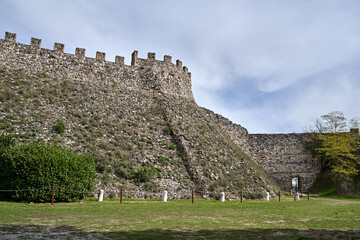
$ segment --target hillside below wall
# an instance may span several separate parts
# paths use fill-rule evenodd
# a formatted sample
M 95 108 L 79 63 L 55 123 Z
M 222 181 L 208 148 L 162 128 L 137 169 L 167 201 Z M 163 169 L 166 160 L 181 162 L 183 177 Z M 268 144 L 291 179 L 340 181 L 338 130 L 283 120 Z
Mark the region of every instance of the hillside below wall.
M 287 190 L 291 190 L 291 179 L 297 177 L 299 178 L 299 186 L 300 190 L 305 191 L 311 187 L 320 171 L 321 166 L 320 161 L 312 156 L 304 147 L 303 141 L 307 134 L 305 133 L 300 133 L 296 134 L 249 134 L 248 137 L 250 150 L 255 157 L 254 160 L 272 177 L 273 177 L 282 189 Z

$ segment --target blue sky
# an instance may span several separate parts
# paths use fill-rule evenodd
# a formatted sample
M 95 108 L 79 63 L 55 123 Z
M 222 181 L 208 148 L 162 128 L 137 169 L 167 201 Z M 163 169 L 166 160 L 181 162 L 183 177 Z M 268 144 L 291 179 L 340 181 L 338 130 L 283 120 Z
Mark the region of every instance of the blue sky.
M 125 56 L 125 62 L 129 65 L 131 53 L 135 50 L 139 50 L 139 56 L 145 58 L 148 52 L 155 52 L 158 59 L 162 59 L 163 55 L 173 55 L 173 60 L 180 59 L 192 73 L 192 83 L 194 96 L 198 105 L 208 108 L 247 128 L 250 133 L 262 133 L 301 132 L 314 118 L 335 110 L 344 112 L 347 118 L 360 117 L 360 0 L 305 0 L 301 1 L 281 0 L 230 0 L 218 1 L 208 0 L 188 1 L 156 0 L 84 1 L 64 0 L 60 1 L 46 0 L 0 0 L 0 35 L 7 31 L 17 33 L 17 41 L 29 44 L 31 37 L 42 38 L 42 47 L 52 49 L 54 42 L 65 43 L 65 52 L 73 53 L 76 47 L 86 48 L 86 55 L 94 58 L 96 51 L 105 51 L 107 60 L 114 61 L 114 55 Z

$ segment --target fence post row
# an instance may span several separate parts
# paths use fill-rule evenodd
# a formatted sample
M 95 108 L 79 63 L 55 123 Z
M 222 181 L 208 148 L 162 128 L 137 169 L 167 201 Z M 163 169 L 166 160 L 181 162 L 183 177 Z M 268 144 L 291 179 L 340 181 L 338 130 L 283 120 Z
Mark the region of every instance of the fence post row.
M 5 192 L 30 191 L 40 189 L 47 189 L 50 187 L 43 187 L 41 188 L 30 189 L 12 190 L 1 190 L 0 188 L 0 192 Z M 300 198 L 302 194 L 302 192 L 293 192 L 293 197 L 294 201 L 300 200 Z M 104 190 L 100 189 L 99 192 L 98 196 L 98 200 L 99 202 L 103 201 L 104 194 Z M 52 186 L 52 190 L 51 205 L 55 204 L 54 203 L 55 191 L 55 187 L 57 186 Z M 168 192 L 165 190 L 163 193 L 163 202 L 167 202 L 168 196 Z M 220 192 L 220 200 L 221 202 L 225 202 L 225 192 Z M 123 187 L 121 187 L 120 190 L 120 204 L 122 204 L 123 200 Z M 193 188 L 191 191 L 191 201 L 193 205 L 194 203 L 194 196 L 195 192 Z M 70 191 L 81 192 L 79 191 L 73 190 L 59 187 L 56 187 L 62 190 Z M 242 204 L 243 202 L 243 191 L 241 191 L 240 194 L 240 200 Z M 265 200 L 268 201 L 270 200 L 270 195 L 267 191 Z M 278 194 L 278 200 L 280 203 L 281 199 L 281 191 L 279 191 Z M 310 198 L 310 192 L 308 191 L 306 192 L 307 196 L 307 199 L 309 202 Z M 205 195 L 204 191 L 203 193 L 202 191 L 203 195 Z

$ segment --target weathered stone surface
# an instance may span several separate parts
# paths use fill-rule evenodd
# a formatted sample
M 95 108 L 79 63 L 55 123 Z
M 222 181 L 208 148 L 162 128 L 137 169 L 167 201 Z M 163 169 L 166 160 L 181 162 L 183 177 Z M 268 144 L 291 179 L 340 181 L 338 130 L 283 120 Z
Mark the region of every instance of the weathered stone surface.
M 302 191 L 308 190 L 312 185 L 320 172 L 321 165 L 320 161 L 312 156 L 304 147 L 303 141 L 307 134 L 248 134 L 247 130 L 241 126 L 233 123 L 229 120 L 218 114 L 214 113 L 208 109 L 204 109 L 207 115 L 211 117 L 224 132 L 247 154 L 275 180 L 280 187 L 284 190 L 290 191 L 292 178 L 297 177 L 300 179 L 300 186 Z
M 171 63 L 169 56 L 166 57 L 166 61 L 161 61 L 155 60 L 155 54 L 150 53 L 148 59 L 137 58 L 137 54 L 133 56 L 133 61 L 136 61 L 136 65 L 132 66 L 124 65 L 121 58 L 117 56 L 117 62 L 111 62 L 105 61 L 105 53 L 97 52 L 96 59 L 85 57 L 85 49 L 77 48 L 75 55 L 66 53 L 59 51 L 60 46 L 56 44 L 54 50 L 45 49 L 41 48 L 41 39 L 31 38 L 31 45 L 28 45 L 15 42 L 16 35 L 7 34 L 9 40 L 0 39 L 0 67 L 7 67 L 13 69 L 23 68 L 27 72 L 33 74 L 46 72 L 49 77 L 68 78 L 84 81 L 111 83 L 115 84 L 121 88 L 127 88 L 135 90 L 148 90 L 155 89 L 165 93 L 179 96 L 193 100 L 191 88 L 191 76 L 188 72 L 187 67 L 183 69 L 181 64 L 175 65 Z
M 231 193 L 233 199 L 238 191 L 263 194 L 267 191 L 273 196 L 275 184 L 268 181 L 266 174 L 254 168 L 255 164 L 251 159 L 244 155 L 240 148 L 246 146 L 244 141 L 240 147 L 233 142 L 226 133 L 230 132 L 238 137 L 239 143 L 247 133 L 246 129 L 240 127 L 234 131 L 219 126 L 220 120 L 215 120 L 195 103 L 191 89 L 191 75 L 178 59 L 174 65 L 170 56 L 165 56 L 163 61 L 158 61 L 153 53 L 148 53 L 148 59 L 140 59 L 136 50 L 132 55 L 132 65 L 125 65 L 122 57 L 117 56 L 115 62 L 105 61 L 105 53 L 98 52 L 96 59 L 85 57 L 85 49 L 77 48 L 74 55 L 63 52 L 64 45 L 54 44 L 54 50 L 40 48 L 40 39 L 32 39 L 32 46 L 15 42 L 16 36 L 8 34 L 9 40 L 0 40 L 0 113 L 0 132 L 8 132 L 17 136 L 19 141 L 24 143 L 36 139 L 43 139 L 48 142 L 56 142 L 83 153 L 95 154 L 98 172 L 97 189 L 106 189 L 106 196 L 110 191 L 118 195 L 120 185 L 124 188 L 124 196 L 144 198 L 161 197 L 163 191 L 167 189 L 169 198 L 189 198 L 192 189 L 217 192 L 224 191 Z M 61 136 L 53 130 L 54 123 L 60 118 L 65 119 L 66 130 Z M 151 169 L 155 171 L 150 180 L 139 180 L 138 173 L 141 169 Z
M 203 108 L 207 115 L 211 117 L 216 123 L 220 128 L 223 131 L 241 148 L 244 152 L 250 156 L 251 156 L 251 152 L 249 148 L 248 135 L 249 135 L 247 129 L 241 126 L 242 125 L 235 124 L 228 119 L 220 115 L 215 113 L 209 109 Z
M 304 147 L 304 140 L 309 134 L 249 134 L 249 140 L 250 150 L 260 166 L 264 168 L 267 173 L 274 178 L 279 185 L 285 190 L 290 190 L 291 186 L 291 179 L 297 177 L 299 178 L 300 190 L 305 191 L 311 187 L 320 171 L 321 167 L 321 162 L 312 156 Z

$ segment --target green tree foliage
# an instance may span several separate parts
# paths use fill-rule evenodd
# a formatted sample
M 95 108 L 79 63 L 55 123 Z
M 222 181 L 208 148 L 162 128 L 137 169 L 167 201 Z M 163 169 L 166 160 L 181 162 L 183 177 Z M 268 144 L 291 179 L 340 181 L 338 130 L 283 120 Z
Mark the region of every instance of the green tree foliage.
M 1 134 L 0 137 L 0 156 L 2 152 L 3 152 L 8 148 L 15 145 L 15 139 L 10 135 Z
M 60 187 L 55 189 L 55 201 L 60 202 L 67 202 L 82 199 L 87 195 L 86 191 L 92 191 L 94 186 L 95 176 L 95 166 L 93 158 L 88 155 L 81 155 L 71 150 L 66 149 L 60 146 L 48 144 L 41 142 L 34 142 L 26 145 L 20 145 L 8 147 L 0 156 L 0 189 L 7 190 L 16 190 L 41 188 L 45 187 L 46 189 L 33 190 L 29 191 L 16 191 L 5 194 L 1 194 L 2 199 L 10 199 L 15 201 L 38 202 L 49 202 L 51 199 L 51 187 L 54 186 Z M 77 191 L 66 191 L 64 188 Z
M 327 133 L 325 134 L 313 133 L 310 138 L 306 140 L 308 146 L 312 151 L 314 155 L 321 158 L 323 162 L 323 166 L 329 170 L 337 185 L 338 195 L 340 192 L 340 186 L 341 182 L 347 181 L 351 181 L 353 177 L 359 174 L 360 170 L 360 139 L 358 133 Z

